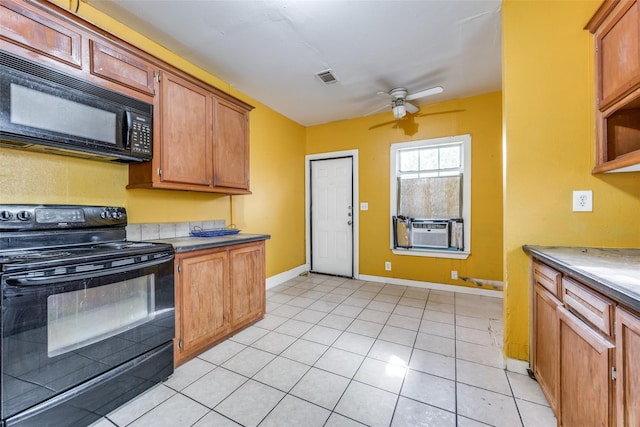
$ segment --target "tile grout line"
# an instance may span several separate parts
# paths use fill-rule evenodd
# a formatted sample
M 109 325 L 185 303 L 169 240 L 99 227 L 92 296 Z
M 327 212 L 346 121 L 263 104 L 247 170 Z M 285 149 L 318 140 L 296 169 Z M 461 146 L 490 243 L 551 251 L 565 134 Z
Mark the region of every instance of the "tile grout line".
M 422 314 L 420 318 L 420 324 L 416 333 L 408 360 L 406 368 L 396 400 L 396 402 L 392 413 L 391 422 L 392 423 L 395 416 L 396 412 L 400 399 L 403 387 L 407 377 L 411 360 L 415 349 L 415 345 L 417 341 L 420 327 L 424 318 L 424 312 L 426 308 L 427 303 L 431 294 L 430 289 L 425 300 L 425 305 L 422 310 Z

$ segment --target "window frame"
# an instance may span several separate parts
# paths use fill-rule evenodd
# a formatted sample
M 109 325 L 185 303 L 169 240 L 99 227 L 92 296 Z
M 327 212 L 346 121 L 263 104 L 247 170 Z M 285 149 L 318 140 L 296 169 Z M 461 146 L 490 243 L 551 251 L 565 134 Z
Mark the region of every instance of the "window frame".
M 390 147 L 390 207 L 389 228 L 390 248 L 393 254 L 401 255 L 457 259 L 467 259 L 471 252 L 471 201 L 472 197 L 471 190 L 471 134 L 427 139 L 405 142 L 392 143 Z M 462 181 L 463 203 L 462 210 L 464 251 L 432 248 L 428 249 L 418 248 L 394 248 L 394 234 L 392 217 L 397 215 L 397 199 L 398 153 L 402 150 L 442 145 L 448 145 L 458 142 L 462 143 L 462 164 L 463 174 Z

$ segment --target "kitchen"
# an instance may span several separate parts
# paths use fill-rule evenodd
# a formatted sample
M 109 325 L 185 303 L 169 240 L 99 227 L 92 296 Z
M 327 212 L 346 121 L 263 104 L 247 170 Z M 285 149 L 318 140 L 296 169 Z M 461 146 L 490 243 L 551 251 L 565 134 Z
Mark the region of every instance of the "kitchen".
M 393 277 L 424 282 L 463 284 L 450 279 L 450 270 L 455 269 L 470 277 L 504 280 L 505 356 L 513 360 L 529 359 L 529 259 L 520 247 L 525 244 L 612 247 L 638 247 L 640 227 L 635 219 L 640 204 L 637 173 L 591 175 L 595 148 L 592 37 L 583 28 L 601 2 L 506 2 L 502 4 L 503 70 L 502 91 L 426 106 L 426 112 L 465 110 L 457 120 L 434 114 L 412 139 L 468 133 L 481 134 L 483 150 L 477 150 L 480 176 L 477 184 L 479 215 L 474 224 L 483 224 L 483 234 L 474 239 L 478 253 L 466 263 L 432 261 L 426 266 L 394 259 L 393 276 L 383 269 L 389 250 L 386 233 L 360 233 L 360 274 L 379 277 Z M 85 4 L 80 5 L 79 13 L 121 35 L 139 46 L 256 107 L 251 113 L 251 197 L 162 190 L 125 190 L 129 180 L 127 166 L 71 158 L 0 149 L 1 186 L 3 203 L 54 203 L 126 206 L 131 224 L 224 220 L 247 232 L 268 233 L 273 237 L 266 243 L 266 281 L 305 265 L 304 157 L 309 154 L 359 148 L 361 159 L 360 200 L 369 202 L 371 211 L 360 215 L 361 230 L 388 229 L 388 195 L 379 189 L 388 186 L 388 177 L 377 173 L 388 168 L 388 142 L 407 138 L 390 127 L 363 132 L 380 121 L 374 116 L 305 128 L 247 97 L 231 86 L 118 24 Z M 592 189 L 595 209 L 590 213 L 571 212 L 571 191 Z

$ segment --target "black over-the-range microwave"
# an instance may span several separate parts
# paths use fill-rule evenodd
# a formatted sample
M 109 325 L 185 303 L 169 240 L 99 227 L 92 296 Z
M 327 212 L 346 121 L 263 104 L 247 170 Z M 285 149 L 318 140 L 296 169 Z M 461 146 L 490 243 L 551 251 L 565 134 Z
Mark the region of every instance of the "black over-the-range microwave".
M 153 155 L 153 105 L 50 69 L 28 60 L 0 50 L 0 146 L 119 162 L 139 162 L 151 160 Z

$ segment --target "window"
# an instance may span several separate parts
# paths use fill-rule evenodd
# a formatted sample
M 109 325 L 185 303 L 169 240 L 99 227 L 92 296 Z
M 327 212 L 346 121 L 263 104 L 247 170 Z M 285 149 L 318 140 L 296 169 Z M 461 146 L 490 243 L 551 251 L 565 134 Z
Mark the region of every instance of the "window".
M 458 258 L 466 258 L 469 254 L 470 245 L 471 209 L 471 135 L 458 136 L 391 144 L 391 247 L 396 254 Z

